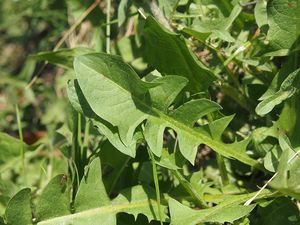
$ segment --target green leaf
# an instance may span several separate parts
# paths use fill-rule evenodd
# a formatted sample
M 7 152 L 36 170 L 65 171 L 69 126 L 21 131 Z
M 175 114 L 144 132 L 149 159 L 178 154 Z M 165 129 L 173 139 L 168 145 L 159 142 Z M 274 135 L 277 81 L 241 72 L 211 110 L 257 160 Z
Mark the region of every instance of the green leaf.
M 175 8 L 179 3 L 179 1 L 177 0 L 158 0 L 158 4 L 160 9 L 162 9 L 167 18 L 171 17 L 173 12 L 177 9 Z
M 206 68 L 196 57 L 189 49 L 185 41 L 181 36 L 171 32 L 162 27 L 152 16 L 147 17 L 144 29 L 144 34 L 146 43 L 145 48 L 146 46 L 147 59 L 150 65 L 157 69 L 157 70 L 163 74 L 178 75 L 186 77 L 190 81 L 188 86 L 193 92 L 206 91 L 209 85 L 216 79 L 215 75 Z
M 300 71 L 300 69 L 298 69 L 293 72 L 287 76 L 287 77 L 281 84 L 279 89 L 276 93 L 273 86 L 271 86 L 270 90 L 269 90 L 259 99 L 263 101 L 259 103 L 256 108 L 256 113 L 262 116 L 265 115 L 271 111 L 275 106 L 279 104 L 283 101 L 293 96 L 296 92 L 299 87 Z M 278 78 L 279 75 L 277 75 L 272 82 L 277 82 Z
M 299 155 L 295 157 L 295 154 L 300 154 L 299 153 L 299 149 L 297 153 L 295 153 L 293 150 L 285 149 L 282 154 L 280 158 L 278 167 L 277 172 L 277 176 L 271 181 L 270 186 L 276 189 L 285 194 L 293 197 L 297 199 L 300 199 L 300 183 L 299 179 L 300 167 L 300 159 Z
M 277 171 L 278 166 L 280 157 L 282 155 L 282 151 L 280 147 L 277 145 L 275 145 L 271 150 L 267 152 L 266 156 L 264 158 L 264 167 L 268 170 L 272 172 L 273 172 Z
M 299 15 L 300 7 L 300 0 L 270 0 L 267 4 L 267 9 L 269 29 L 267 36 L 269 43 L 270 47 L 268 55 L 277 56 L 282 56 L 286 55 L 293 50 L 292 47 L 297 47 L 297 41 L 299 37 L 300 33 L 300 13 Z
M 118 132 L 123 143 L 127 146 L 133 138 L 135 129 L 142 121 L 147 120 L 148 125 L 145 126 L 145 134 L 156 134 L 155 129 L 161 136 L 162 127 L 169 127 L 175 130 L 178 135 L 180 150 L 187 160 L 193 163 L 195 158 L 198 145 L 202 143 L 206 144 L 214 150 L 227 157 L 231 157 L 253 166 L 257 165 L 256 161 L 247 156 L 244 146 L 238 145 L 238 148 L 231 144 L 227 145 L 212 139 L 204 130 L 194 128 L 191 123 L 199 116 L 220 108 L 217 104 L 206 99 L 201 99 L 193 101 L 168 113 L 164 112 L 152 106 L 159 104 L 151 101 L 151 96 L 148 90 L 158 88 L 159 86 L 147 83 L 141 81 L 133 70 L 118 57 L 105 54 L 90 54 L 75 58 L 74 66 L 79 85 L 87 101 L 94 112 L 100 117 L 111 124 L 118 127 Z M 156 146 L 161 143 L 158 139 L 163 137 L 155 135 L 151 141 Z M 181 111 L 194 116 L 187 121 Z M 153 151 L 158 155 L 161 149 L 154 149 Z M 197 107 L 191 111 L 190 103 Z M 208 107 L 208 110 L 203 113 L 203 106 Z M 147 129 L 154 129 L 151 132 Z
M 66 175 L 62 174 L 55 176 L 48 184 L 43 191 L 41 196 L 36 207 L 36 217 L 38 221 L 41 221 L 61 216 L 68 214 L 70 214 L 70 204 L 69 193 L 67 187 L 67 179 Z
M 147 116 L 144 112 L 148 110 L 144 105 L 140 104 L 139 98 L 145 98 L 145 95 L 149 87 L 155 86 L 155 85 L 141 81 L 132 68 L 122 62 L 118 56 L 110 56 L 105 54 L 101 54 L 101 58 L 97 58 L 98 54 L 90 54 L 75 59 L 74 66 L 79 85 L 89 105 L 96 114 L 113 125 L 118 127 L 118 131 L 121 139 L 126 146 L 129 146 L 133 138 L 133 135 L 136 128 Z M 118 113 L 122 111 L 122 116 Z M 145 101 L 149 101 L 147 98 Z
M 131 158 L 129 156 L 122 154 L 107 140 L 102 145 L 101 151 L 100 151 L 99 155 L 101 160 L 101 164 L 113 168 L 113 170 L 105 176 L 103 177 L 103 181 L 106 188 L 110 194 L 112 193 L 116 193 L 118 189 L 118 183 L 122 183 L 119 179 L 127 167 L 128 163 Z
M 300 130 L 300 118 L 298 115 L 298 113 L 300 109 L 300 100 L 298 92 L 297 94 L 296 94 L 292 97 L 284 102 L 284 106 L 279 117 L 279 118 L 274 125 L 287 134 L 292 145 L 293 146 L 299 146 L 300 144 L 300 139 L 298 138 L 298 134 Z
M 261 28 L 262 27 L 268 24 L 267 13 L 267 0 L 257 0 L 254 11 L 254 13 L 257 25 Z
M 171 218 L 171 225 L 183 225 L 181 224 L 190 225 L 196 225 L 200 223 L 204 223 L 209 222 L 219 223 L 232 222 L 247 215 L 253 210 L 256 205 L 255 204 L 247 206 L 239 205 L 241 201 L 245 196 L 242 195 L 242 198 L 234 195 L 233 199 L 224 202 L 214 207 L 208 209 L 194 210 L 188 207 L 183 205 L 177 201 L 173 199 L 169 199 L 169 203 Z
M 12 197 L 8 203 L 5 213 L 7 223 L 10 225 L 27 225 L 32 224 L 32 220 L 31 203 L 30 205 L 31 197 L 31 191 L 28 187 L 24 189 L 20 190 L 17 194 Z
M 221 138 L 224 131 L 227 127 L 234 117 L 234 115 L 230 115 L 232 116 L 226 116 L 222 117 L 219 119 L 213 121 L 207 125 L 211 135 L 214 140 L 222 141 L 221 140 Z
M 207 204 L 206 203 L 203 199 L 203 194 L 199 193 L 197 189 L 193 186 L 193 184 L 186 180 L 178 170 L 173 170 L 175 171 L 172 171 L 174 175 L 178 180 L 183 187 L 189 194 L 193 199 L 196 204 L 200 207 L 207 208 Z
M 102 174 L 100 161 L 97 157 L 97 159 L 93 160 L 89 166 L 88 168 L 89 170 L 87 174 L 85 176 L 81 181 L 76 197 L 74 207 L 75 205 L 76 212 L 80 212 L 86 210 L 91 209 L 105 205 L 109 205 L 110 204 L 110 200 L 107 194 L 101 178 Z
M 29 150 L 29 146 L 25 143 L 24 143 L 20 140 L 9 135 L 5 133 L 1 133 L 0 131 L 0 169 L 3 170 L 9 165 L 12 164 L 16 163 L 16 160 L 19 160 L 21 155 L 22 149 L 22 144 L 23 146 L 24 152 L 27 152 Z
M 211 33 L 210 37 L 215 38 L 219 38 L 225 41 L 230 42 L 234 42 L 235 40 L 230 34 L 228 31 L 229 29 L 232 25 L 234 21 L 238 16 L 242 10 L 242 8 L 238 3 L 233 9 L 231 12 L 230 16 L 226 18 L 222 18 L 213 20 L 196 20 L 192 25 L 192 29 L 195 31 L 192 31 L 189 29 L 183 31 L 188 31 L 189 34 L 196 34 L 196 37 L 200 35 L 201 34 L 207 34 Z
M 176 170 L 182 168 L 185 161 L 185 160 L 181 154 L 180 151 L 175 151 L 174 153 L 170 153 L 169 154 L 168 149 L 163 149 L 162 153 L 160 157 L 156 157 L 156 164 L 157 164 L 163 167 L 167 168 L 171 170 Z
M 52 64 L 58 65 L 64 68 L 71 69 L 73 68 L 73 63 L 74 57 L 81 55 L 87 54 L 92 52 L 92 50 L 88 48 L 80 47 L 76 47 L 78 48 L 68 49 L 60 49 L 54 52 L 53 51 L 43 52 L 39 52 L 39 53 L 35 55 L 31 55 L 30 57 L 36 60 L 43 60 L 48 62 Z
M 257 210 L 257 214 L 253 220 L 251 224 L 256 225 L 263 225 L 294 225 L 299 224 L 300 219 L 299 215 L 299 211 L 297 207 L 293 202 L 293 201 L 289 199 L 284 197 L 280 197 L 262 204 L 261 203 Z
M 100 133 L 104 135 L 111 143 L 116 148 L 123 153 L 132 157 L 135 157 L 136 151 L 136 138 L 134 137 L 130 144 L 126 145 L 122 142 L 120 138 L 118 133 L 118 129 L 96 115 L 90 107 L 85 98 L 78 84 L 78 80 L 73 80 L 75 81 L 70 81 L 68 84 L 68 97 L 70 102 L 74 108 L 76 110 L 89 118 L 93 121 L 94 126 L 96 126 Z
M 76 196 L 74 205 L 75 211 L 73 214 L 67 213 L 56 216 L 44 221 L 40 221 L 37 225 L 50 225 L 71 224 L 75 225 L 94 224 L 98 224 L 101 220 L 101 224 L 110 225 L 116 225 L 116 214 L 122 212 L 128 213 L 137 217 L 138 214 L 143 214 L 147 216 L 149 220 L 158 220 L 158 213 L 156 209 L 155 192 L 151 189 L 147 187 L 137 186 L 123 190 L 116 198 L 110 201 L 103 185 L 101 175 L 101 169 L 100 159 L 97 158 L 92 161 L 88 169 L 87 177 L 81 181 L 78 192 Z M 165 214 L 163 218 L 165 222 L 167 218 Z
M 158 84 L 160 84 L 154 88 L 152 88 L 148 90 L 150 94 L 153 106 L 154 107 L 166 112 L 168 111 L 168 109 L 175 99 L 180 91 L 187 85 L 188 81 L 186 78 L 179 76 L 163 76 L 165 77 L 160 77 L 153 80 L 151 81 Z
M 125 22 L 126 18 L 126 14 L 128 10 L 130 3 L 131 5 L 131 0 L 121 0 L 118 7 L 118 25 L 119 27 Z
M 211 35 L 211 32 L 207 31 L 208 32 L 199 31 L 195 28 L 192 28 L 186 27 L 182 29 L 182 33 L 183 32 L 191 36 L 192 36 L 198 40 L 202 41 L 200 42 L 205 42 L 207 38 Z
M 147 186 L 133 186 L 135 187 L 125 189 L 121 191 L 118 197 L 112 200 L 112 204 L 116 212 L 125 212 L 134 215 L 136 219 L 139 214 L 143 214 L 147 217 L 149 221 L 154 220 L 159 220 L 159 214 L 157 209 L 157 205 L 155 191 L 151 188 Z M 167 214 L 163 213 L 162 218 L 163 222 L 168 221 Z M 166 212 L 166 206 L 160 202 L 162 212 Z
M 198 100 L 194 100 L 190 101 L 169 113 L 169 117 L 170 117 L 185 125 L 189 127 L 193 127 L 196 121 L 200 118 L 209 113 L 220 109 L 219 105 L 205 99 L 200 99 Z M 154 118 L 149 118 L 146 124 L 145 129 L 144 135 L 147 142 L 149 146 L 157 156 L 160 156 L 163 145 L 162 138 L 164 130 L 168 125 L 163 122 L 162 120 Z M 198 147 L 199 143 L 196 139 L 194 143 L 191 143 L 193 146 L 191 150 L 189 143 L 186 142 L 190 140 L 185 140 L 185 133 L 177 130 L 179 137 L 179 143 L 180 149 L 186 149 L 191 151 L 190 153 L 182 152 L 182 153 L 189 161 L 193 163 L 195 156 L 192 151 L 197 152 L 193 149 Z

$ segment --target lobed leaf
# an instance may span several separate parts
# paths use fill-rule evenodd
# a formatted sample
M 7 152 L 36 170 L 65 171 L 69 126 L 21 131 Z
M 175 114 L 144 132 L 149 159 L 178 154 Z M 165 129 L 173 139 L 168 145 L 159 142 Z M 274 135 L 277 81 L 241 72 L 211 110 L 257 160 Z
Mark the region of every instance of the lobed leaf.
M 237 17 L 238 17 L 242 10 L 242 8 L 238 3 L 232 10 L 229 16 L 229 17 L 219 19 L 211 20 L 195 20 L 192 25 L 192 28 L 184 28 L 183 31 L 197 38 L 198 39 L 203 40 L 203 36 L 204 38 L 207 33 L 210 37 L 214 38 L 218 38 L 227 42 L 234 42 L 235 40 L 228 31 Z
M 231 200 L 229 200 L 209 209 L 195 210 L 183 205 L 177 201 L 173 199 L 169 199 L 169 203 L 171 218 L 171 225 L 179 225 L 183 224 L 188 225 L 196 225 L 200 223 L 204 223 L 208 222 L 215 223 L 223 223 L 228 222 L 232 223 L 232 222 L 245 216 L 251 212 L 255 208 L 255 204 L 247 206 L 239 205 L 241 201 L 245 196 L 240 197 L 241 199 L 237 198 L 240 196 L 236 196 Z
M 231 144 L 227 145 L 217 140 L 213 139 L 207 130 L 199 128 L 194 128 L 192 122 L 198 119 L 209 112 L 221 109 L 217 104 L 206 99 L 201 99 L 192 101 L 170 112 L 163 111 L 157 105 L 166 104 L 161 100 L 165 98 L 152 97 L 151 94 L 161 88 L 157 83 L 146 83 L 140 80 L 134 71 L 118 57 L 105 54 L 87 54 L 89 55 L 80 56 L 75 59 L 74 66 L 79 85 L 85 98 L 93 112 L 103 120 L 117 127 L 120 138 L 125 146 L 129 146 L 133 139 L 135 130 L 138 125 L 145 120 L 147 120 L 144 133 L 146 139 L 150 144 L 153 152 L 159 156 L 162 148 L 161 144 L 162 134 L 165 127 L 169 127 L 177 132 L 179 142 L 180 150 L 184 157 L 193 164 L 196 154 L 198 145 L 202 143 L 207 145 L 219 153 L 227 157 L 232 157 L 252 166 L 257 166 L 256 161 L 247 156 L 245 149 L 246 145 Z M 191 115 L 191 118 L 187 120 L 185 114 Z M 181 90 L 178 87 L 177 91 Z M 179 79 L 175 77 L 172 79 Z
M 116 214 L 122 212 L 128 213 L 137 217 L 138 214 L 143 214 L 147 216 L 149 220 L 158 220 L 158 213 L 156 207 L 155 193 L 152 189 L 147 187 L 137 186 L 123 190 L 116 198 L 111 201 L 108 197 L 101 179 L 101 169 L 100 160 L 98 157 L 90 164 L 88 173 L 86 178 L 81 181 L 77 195 L 76 195 L 74 207 L 75 212 L 71 214 L 65 211 L 56 216 L 52 213 L 51 217 L 47 216 L 48 219 L 40 219 L 38 225 L 50 225 L 71 224 L 75 225 L 94 224 L 99 224 L 99 223 L 107 225 L 116 225 Z M 57 211 L 55 202 L 53 202 L 52 208 L 45 209 L 43 212 L 49 214 L 50 211 Z M 60 182 L 56 179 L 51 182 L 57 186 Z M 164 213 L 163 220 L 167 221 L 167 216 Z M 45 190 L 47 192 L 42 194 L 50 196 L 49 191 Z M 59 194 L 53 192 L 51 196 Z M 57 208 L 60 205 L 58 201 Z M 166 206 L 162 206 L 164 210 Z

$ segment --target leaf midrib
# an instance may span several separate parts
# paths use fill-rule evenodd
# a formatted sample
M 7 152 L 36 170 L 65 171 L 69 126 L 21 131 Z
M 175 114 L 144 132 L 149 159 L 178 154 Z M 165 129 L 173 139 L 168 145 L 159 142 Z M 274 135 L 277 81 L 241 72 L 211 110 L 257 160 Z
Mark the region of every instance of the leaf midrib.
M 149 200 L 152 204 L 156 204 L 156 201 L 149 199 L 145 200 L 142 200 L 120 204 L 116 204 L 112 201 L 110 205 L 95 208 L 86 210 L 72 214 L 67 215 L 54 218 L 42 221 L 37 224 L 40 225 L 47 224 L 51 224 L 54 222 L 63 221 L 71 219 L 81 218 L 94 216 L 95 215 L 113 213 L 123 212 L 126 209 L 131 209 L 138 208 L 149 205 Z
M 88 66 L 85 63 L 79 62 L 87 68 L 94 71 L 95 72 L 111 82 L 113 85 L 117 85 L 121 91 L 126 93 L 127 94 L 128 94 L 133 98 L 135 102 L 137 102 L 151 112 L 158 115 L 161 120 L 162 118 L 165 122 L 169 123 L 170 127 L 174 129 L 174 126 L 190 134 L 199 139 L 199 144 L 203 143 L 209 146 L 210 147 L 215 151 L 226 157 L 232 157 L 248 165 L 253 166 L 259 168 L 262 166 L 258 164 L 256 160 L 249 158 L 251 157 L 246 157 L 242 154 L 233 151 L 225 146 L 225 144 L 221 143 L 210 138 L 198 132 L 193 128 L 189 127 L 184 124 L 181 123 L 165 114 L 158 109 L 149 106 L 139 98 L 131 93 L 131 92 L 120 85 L 113 80 L 103 74 Z M 144 111 L 143 113 L 146 114 L 149 118 L 151 115 L 147 115 Z

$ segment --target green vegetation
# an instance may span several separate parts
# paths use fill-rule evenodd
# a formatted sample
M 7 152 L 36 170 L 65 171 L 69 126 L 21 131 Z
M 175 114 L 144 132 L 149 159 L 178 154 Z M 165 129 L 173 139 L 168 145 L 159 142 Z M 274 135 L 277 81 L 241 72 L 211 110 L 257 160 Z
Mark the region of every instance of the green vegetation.
M 63 225 L 211 225 L 215 224 L 252 225 L 300 225 L 300 219 L 300 91 L 300 0 L 222 0 L 29 0 L 1 0 L 0 6 L 0 225 Z

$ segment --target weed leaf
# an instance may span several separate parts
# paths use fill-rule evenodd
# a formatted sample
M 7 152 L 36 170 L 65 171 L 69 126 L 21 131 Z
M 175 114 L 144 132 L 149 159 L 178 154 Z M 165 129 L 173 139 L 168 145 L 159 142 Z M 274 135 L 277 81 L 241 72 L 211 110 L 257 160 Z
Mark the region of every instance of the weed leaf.
M 245 149 L 246 145 L 238 145 L 238 143 L 227 145 L 212 139 L 208 132 L 200 128 L 194 128 L 192 123 L 206 114 L 222 108 L 218 104 L 206 99 L 193 100 L 170 112 L 165 112 L 158 108 L 152 106 L 162 104 L 161 99 L 156 98 L 154 102 L 151 101 L 151 89 L 160 88 L 157 84 L 146 83 L 140 80 L 134 71 L 118 57 L 105 54 L 90 54 L 75 58 L 74 66 L 79 85 L 85 98 L 93 111 L 104 120 L 117 127 L 120 138 L 127 147 L 133 139 L 135 129 L 142 121 L 147 120 L 145 128 L 146 140 L 148 140 L 154 153 L 159 156 L 162 148 L 157 145 L 161 145 L 161 136 L 163 127 L 169 127 L 175 130 L 178 135 L 180 149 L 183 156 L 193 164 L 196 154 L 198 145 L 202 143 L 207 145 L 224 156 L 234 158 L 253 166 L 257 165 L 256 161 L 247 156 Z M 192 116 L 187 121 L 186 116 L 187 114 Z M 194 106 L 192 111 L 191 105 Z

